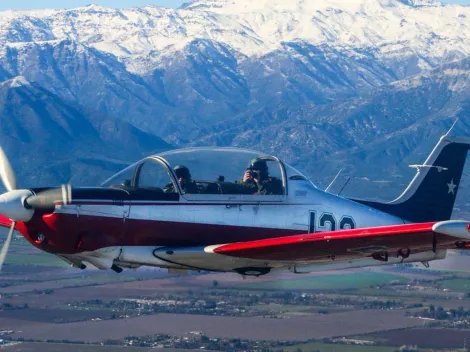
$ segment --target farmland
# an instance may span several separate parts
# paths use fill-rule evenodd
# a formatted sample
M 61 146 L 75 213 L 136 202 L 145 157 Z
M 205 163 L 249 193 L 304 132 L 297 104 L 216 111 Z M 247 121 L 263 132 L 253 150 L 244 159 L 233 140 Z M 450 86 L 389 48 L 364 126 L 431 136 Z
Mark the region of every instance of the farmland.
M 370 351 L 386 352 L 395 350 L 403 344 L 417 345 L 430 351 L 445 346 L 459 349 L 469 332 L 458 328 L 457 322 L 450 318 L 441 321 L 423 320 L 418 316 L 433 306 L 445 313 L 452 309 L 470 310 L 469 282 L 470 273 L 460 270 L 465 264 L 459 263 L 459 270 L 424 270 L 407 266 L 376 270 L 360 269 L 328 273 L 324 272 L 299 276 L 287 273 L 278 273 L 265 277 L 244 279 L 237 274 L 216 274 L 202 273 L 185 276 L 176 276 L 157 269 L 127 270 L 121 274 L 91 270 L 82 271 L 64 266 L 57 258 L 41 254 L 18 240 L 13 245 L 14 255 L 0 277 L 0 330 L 4 331 L 0 339 L 22 343 L 5 349 L 13 351 L 48 351 L 61 350 L 65 341 L 70 352 L 106 351 L 120 346 L 132 351 L 144 351 L 154 347 L 182 350 L 202 346 L 209 349 L 222 350 L 260 348 L 277 351 L 337 351 L 341 352 Z M 467 260 L 462 256 L 455 256 L 456 261 Z M 366 344 L 362 346 L 353 345 L 350 341 Z
M 114 346 L 102 346 L 92 345 L 74 344 L 52 343 L 22 343 L 8 347 L 4 347 L 5 351 L 12 352 L 62 352 L 65 350 L 76 352 L 150 352 L 154 352 L 154 349 L 148 348 L 131 347 L 127 346 L 126 347 Z M 168 348 L 159 348 L 158 352 L 184 352 L 189 350 Z
M 193 331 L 200 331 L 205 335 L 211 337 L 234 338 L 277 341 L 300 341 L 338 336 L 338 331 L 342 335 L 362 334 L 371 331 L 396 329 L 402 327 L 422 326 L 422 322 L 418 319 L 406 318 L 402 311 L 378 311 L 372 310 L 367 312 L 357 311 L 324 315 L 313 315 L 305 317 L 292 317 L 287 320 L 282 319 L 230 317 L 172 314 L 161 314 L 123 319 L 119 319 L 96 321 L 92 324 L 81 322 L 57 325 L 48 323 L 30 326 L 27 330 L 13 334 L 13 337 L 37 340 L 47 336 L 51 339 L 56 340 L 64 339 L 69 340 L 91 342 L 97 342 L 122 338 L 122 332 L 126 331 L 126 336 L 133 335 L 142 336 L 154 334 L 165 334 L 183 336 Z M 359 320 L 364 321 L 360 324 L 356 324 Z M 306 329 L 309 325 L 312 329 Z
M 368 337 L 384 339 L 385 343 L 396 346 L 398 344 L 417 345 L 426 348 L 436 348 L 459 349 L 463 348 L 465 340 L 470 341 L 470 330 L 460 330 L 438 329 L 413 329 L 411 330 L 404 329 L 400 330 L 376 333 L 370 334 Z
M 409 280 L 401 276 L 391 274 L 371 272 L 347 273 L 337 275 L 327 275 L 307 278 L 279 280 L 259 283 L 251 283 L 240 285 L 240 288 L 245 289 L 258 290 L 256 289 L 269 290 L 345 290 L 367 288 L 371 286 L 384 285 L 392 283 L 405 283 Z

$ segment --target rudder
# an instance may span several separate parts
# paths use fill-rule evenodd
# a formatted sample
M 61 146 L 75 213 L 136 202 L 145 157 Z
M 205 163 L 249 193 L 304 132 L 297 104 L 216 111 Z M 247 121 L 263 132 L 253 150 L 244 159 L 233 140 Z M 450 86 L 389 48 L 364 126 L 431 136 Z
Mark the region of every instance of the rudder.
M 383 203 L 359 200 L 354 200 L 360 203 L 390 214 L 397 216 L 407 221 L 416 222 L 423 222 L 442 221 L 450 219 L 458 191 L 468 152 L 470 148 L 469 139 L 464 137 L 449 137 L 448 134 L 441 138 L 423 165 L 414 165 L 418 171 L 416 175 L 403 193 L 395 200 L 389 203 Z

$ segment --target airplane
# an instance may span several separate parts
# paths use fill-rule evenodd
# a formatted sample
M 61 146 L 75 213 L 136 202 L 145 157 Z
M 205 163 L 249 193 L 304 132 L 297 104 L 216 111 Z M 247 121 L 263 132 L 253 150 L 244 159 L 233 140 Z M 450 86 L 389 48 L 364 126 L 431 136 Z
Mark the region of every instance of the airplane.
M 90 188 L 65 185 L 59 188 L 17 189 L 15 176 L 5 153 L 0 149 L 0 175 L 7 192 L 0 196 L 0 225 L 11 229 L 0 254 L 0 271 L 6 256 L 15 228 L 35 247 L 57 256 L 74 267 L 84 269 L 90 264 L 99 269 L 119 272 L 144 266 L 165 268 L 172 272 L 200 271 L 233 272 L 246 276 L 259 276 L 283 269 L 298 274 L 320 271 L 417 262 L 429 266 L 429 261 L 445 259 L 448 249 L 470 249 L 470 221 L 450 220 L 470 145 L 470 139 L 463 137 L 450 137 L 450 131 L 440 139 L 423 165 L 413 165 L 418 171 L 402 194 L 391 203 L 344 198 L 318 188 L 301 173 L 276 157 L 249 150 L 234 148 L 198 148 L 174 150 L 148 157 L 126 168 L 97 187 Z M 265 161 L 271 176 L 282 182 L 282 190 L 276 194 L 262 194 L 247 191 L 240 179 L 253 158 Z M 173 169 L 177 165 L 184 165 L 189 169 L 198 192 L 184 192 Z M 168 184 L 173 186 L 174 192 L 163 192 Z

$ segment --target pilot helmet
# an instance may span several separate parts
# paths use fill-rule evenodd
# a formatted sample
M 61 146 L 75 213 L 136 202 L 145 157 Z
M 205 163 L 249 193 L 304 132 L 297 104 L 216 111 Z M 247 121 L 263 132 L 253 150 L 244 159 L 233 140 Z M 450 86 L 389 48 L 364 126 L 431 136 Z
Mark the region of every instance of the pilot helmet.
M 174 171 L 178 179 L 180 178 L 187 179 L 191 179 L 191 175 L 189 170 L 186 166 L 182 165 L 178 165 L 174 167 Z
M 268 169 L 268 167 L 266 161 L 260 158 L 256 158 L 250 161 L 250 168 L 254 170 L 265 171 L 269 170 Z

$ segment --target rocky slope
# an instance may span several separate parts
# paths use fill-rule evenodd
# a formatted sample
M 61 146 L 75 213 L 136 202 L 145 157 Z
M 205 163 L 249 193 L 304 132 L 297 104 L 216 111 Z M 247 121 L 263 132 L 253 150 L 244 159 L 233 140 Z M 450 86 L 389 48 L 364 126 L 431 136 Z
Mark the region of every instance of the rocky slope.
M 95 185 L 121 169 L 130 162 L 146 155 L 171 148 L 171 146 L 159 138 L 141 131 L 128 123 L 110 119 L 105 116 L 94 114 L 87 114 L 78 107 L 65 103 L 59 98 L 42 87 L 20 76 L 0 83 L 0 139 L 3 147 L 10 158 L 14 169 L 18 172 L 20 186 L 33 187 L 70 182 L 77 184 Z
M 271 0 L 199 0 L 175 10 L 150 6 L 121 10 L 92 6 L 68 10 L 0 11 L 0 122 L 1 142 L 14 157 L 22 179 L 27 183 L 60 182 L 75 175 L 76 182 L 97 182 L 100 173 L 108 172 L 124 162 L 149 152 L 174 146 L 213 145 L 249 147 L 280 155 L 307 173 L 320 185 L 326 185 L 336 172 L 344 166 L 346 175 L 353 176 L 357 186 L 344 190 L 355 196 L 379 194 L 383 197 L 394 197 L 414 172 L 406 165 L 422 161 L 433 145 L 457 117 L 462 118 L 454 133 L 469 134 L 468 91 L 470 40 L 470 7 L 443 5 L 430 0 L 295 0 L 291 1 Z M 52 154 L 57 166 L 41 168 Z M 78 167 L 69 166 L 72 159 L 79 159 Z

